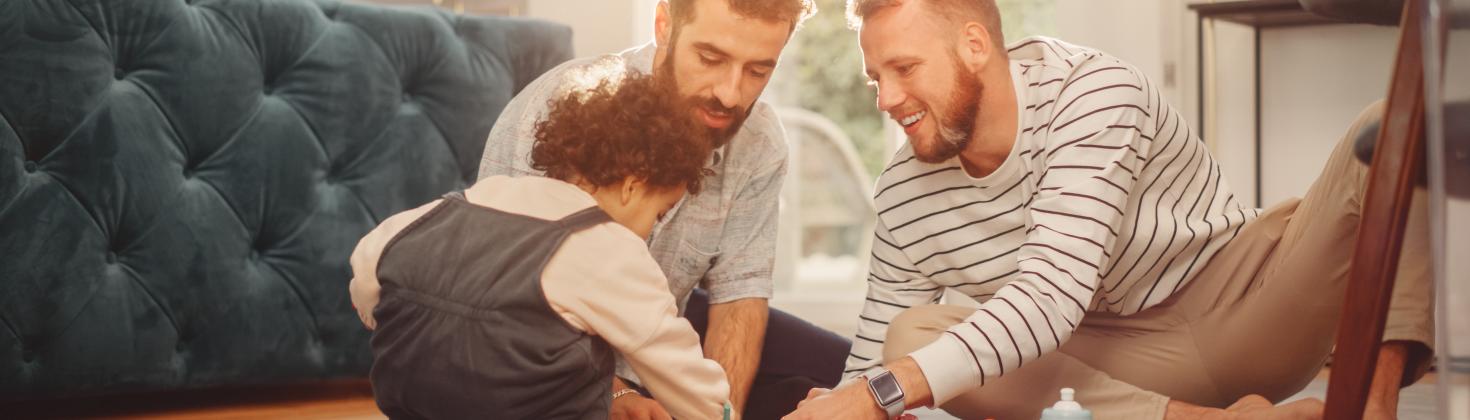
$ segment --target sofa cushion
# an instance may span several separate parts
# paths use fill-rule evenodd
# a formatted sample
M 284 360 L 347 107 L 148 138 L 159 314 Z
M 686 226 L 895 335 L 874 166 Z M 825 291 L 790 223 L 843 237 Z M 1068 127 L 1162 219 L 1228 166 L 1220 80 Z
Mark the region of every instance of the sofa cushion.
M 358 239 L 385 217 L 472 183 L 488 130 L 510 97 L 546 69 L 571 57 L 569 28 L 526 19 L 460 16 L 429 8 L 391 8 L 326 0 L 0 0 L 0 291 L 0 401 L 82 393 L 289 381 L 363 375 L 370 363 L 366 333 L 355 318 L 345 289 L 351 275 L 346 259 Z

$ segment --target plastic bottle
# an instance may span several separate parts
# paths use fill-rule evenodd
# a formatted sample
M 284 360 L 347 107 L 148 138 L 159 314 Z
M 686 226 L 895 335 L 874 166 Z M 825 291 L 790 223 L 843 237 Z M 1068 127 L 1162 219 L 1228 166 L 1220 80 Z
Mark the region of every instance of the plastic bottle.
M 1074 400 L 1075 390 L 1071 388 L 1064 388 L 1060 390 L 1061 400 L 1055 403 L 1053 407 L 1044 410 L 1041 416 L 1041 420 L 1091 420 L 1092 418 L 1090 411 L 1084 409 Z

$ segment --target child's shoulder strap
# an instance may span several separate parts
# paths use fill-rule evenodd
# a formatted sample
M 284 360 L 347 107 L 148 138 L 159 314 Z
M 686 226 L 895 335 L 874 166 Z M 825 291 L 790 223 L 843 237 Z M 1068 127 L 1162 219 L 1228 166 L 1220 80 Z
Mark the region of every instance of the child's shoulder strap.
M 597 206 L 591 206 L 558 220 L 557 223 L 574 232 L 579 231 L 611 221 L 611 217 L 608 215 Z

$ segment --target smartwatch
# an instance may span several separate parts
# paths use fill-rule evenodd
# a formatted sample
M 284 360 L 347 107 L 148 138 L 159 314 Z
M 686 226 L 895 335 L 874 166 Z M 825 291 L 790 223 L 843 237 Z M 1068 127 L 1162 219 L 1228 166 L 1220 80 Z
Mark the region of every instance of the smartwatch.
M 867 378 L 867 385 L 878 405 L 886 411 L 890 419 L 900 416 L 904 411 L 904 403 L 905 395 L 897 380 L 889 370 L 880 368 L 880 373 Z

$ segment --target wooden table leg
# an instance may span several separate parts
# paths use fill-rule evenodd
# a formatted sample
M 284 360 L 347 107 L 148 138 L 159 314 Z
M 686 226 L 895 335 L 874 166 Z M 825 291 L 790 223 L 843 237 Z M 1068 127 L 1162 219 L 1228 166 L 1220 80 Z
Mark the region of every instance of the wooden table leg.
M 1424 122 L 1423 61 L 1420 14 L 1421 0 L 1406 0 L 1401 20 L 1399 45 L 1386 107 L 1369 173 L 1367 190 L 1349 275 L 1343 312 L 1338 328 L 1336 346 L 1329 380 L 1325 419 L 1362 419 L 1386 321 L 1415 180 L 1423 170 L 1424 148 L 1422 136 Z

